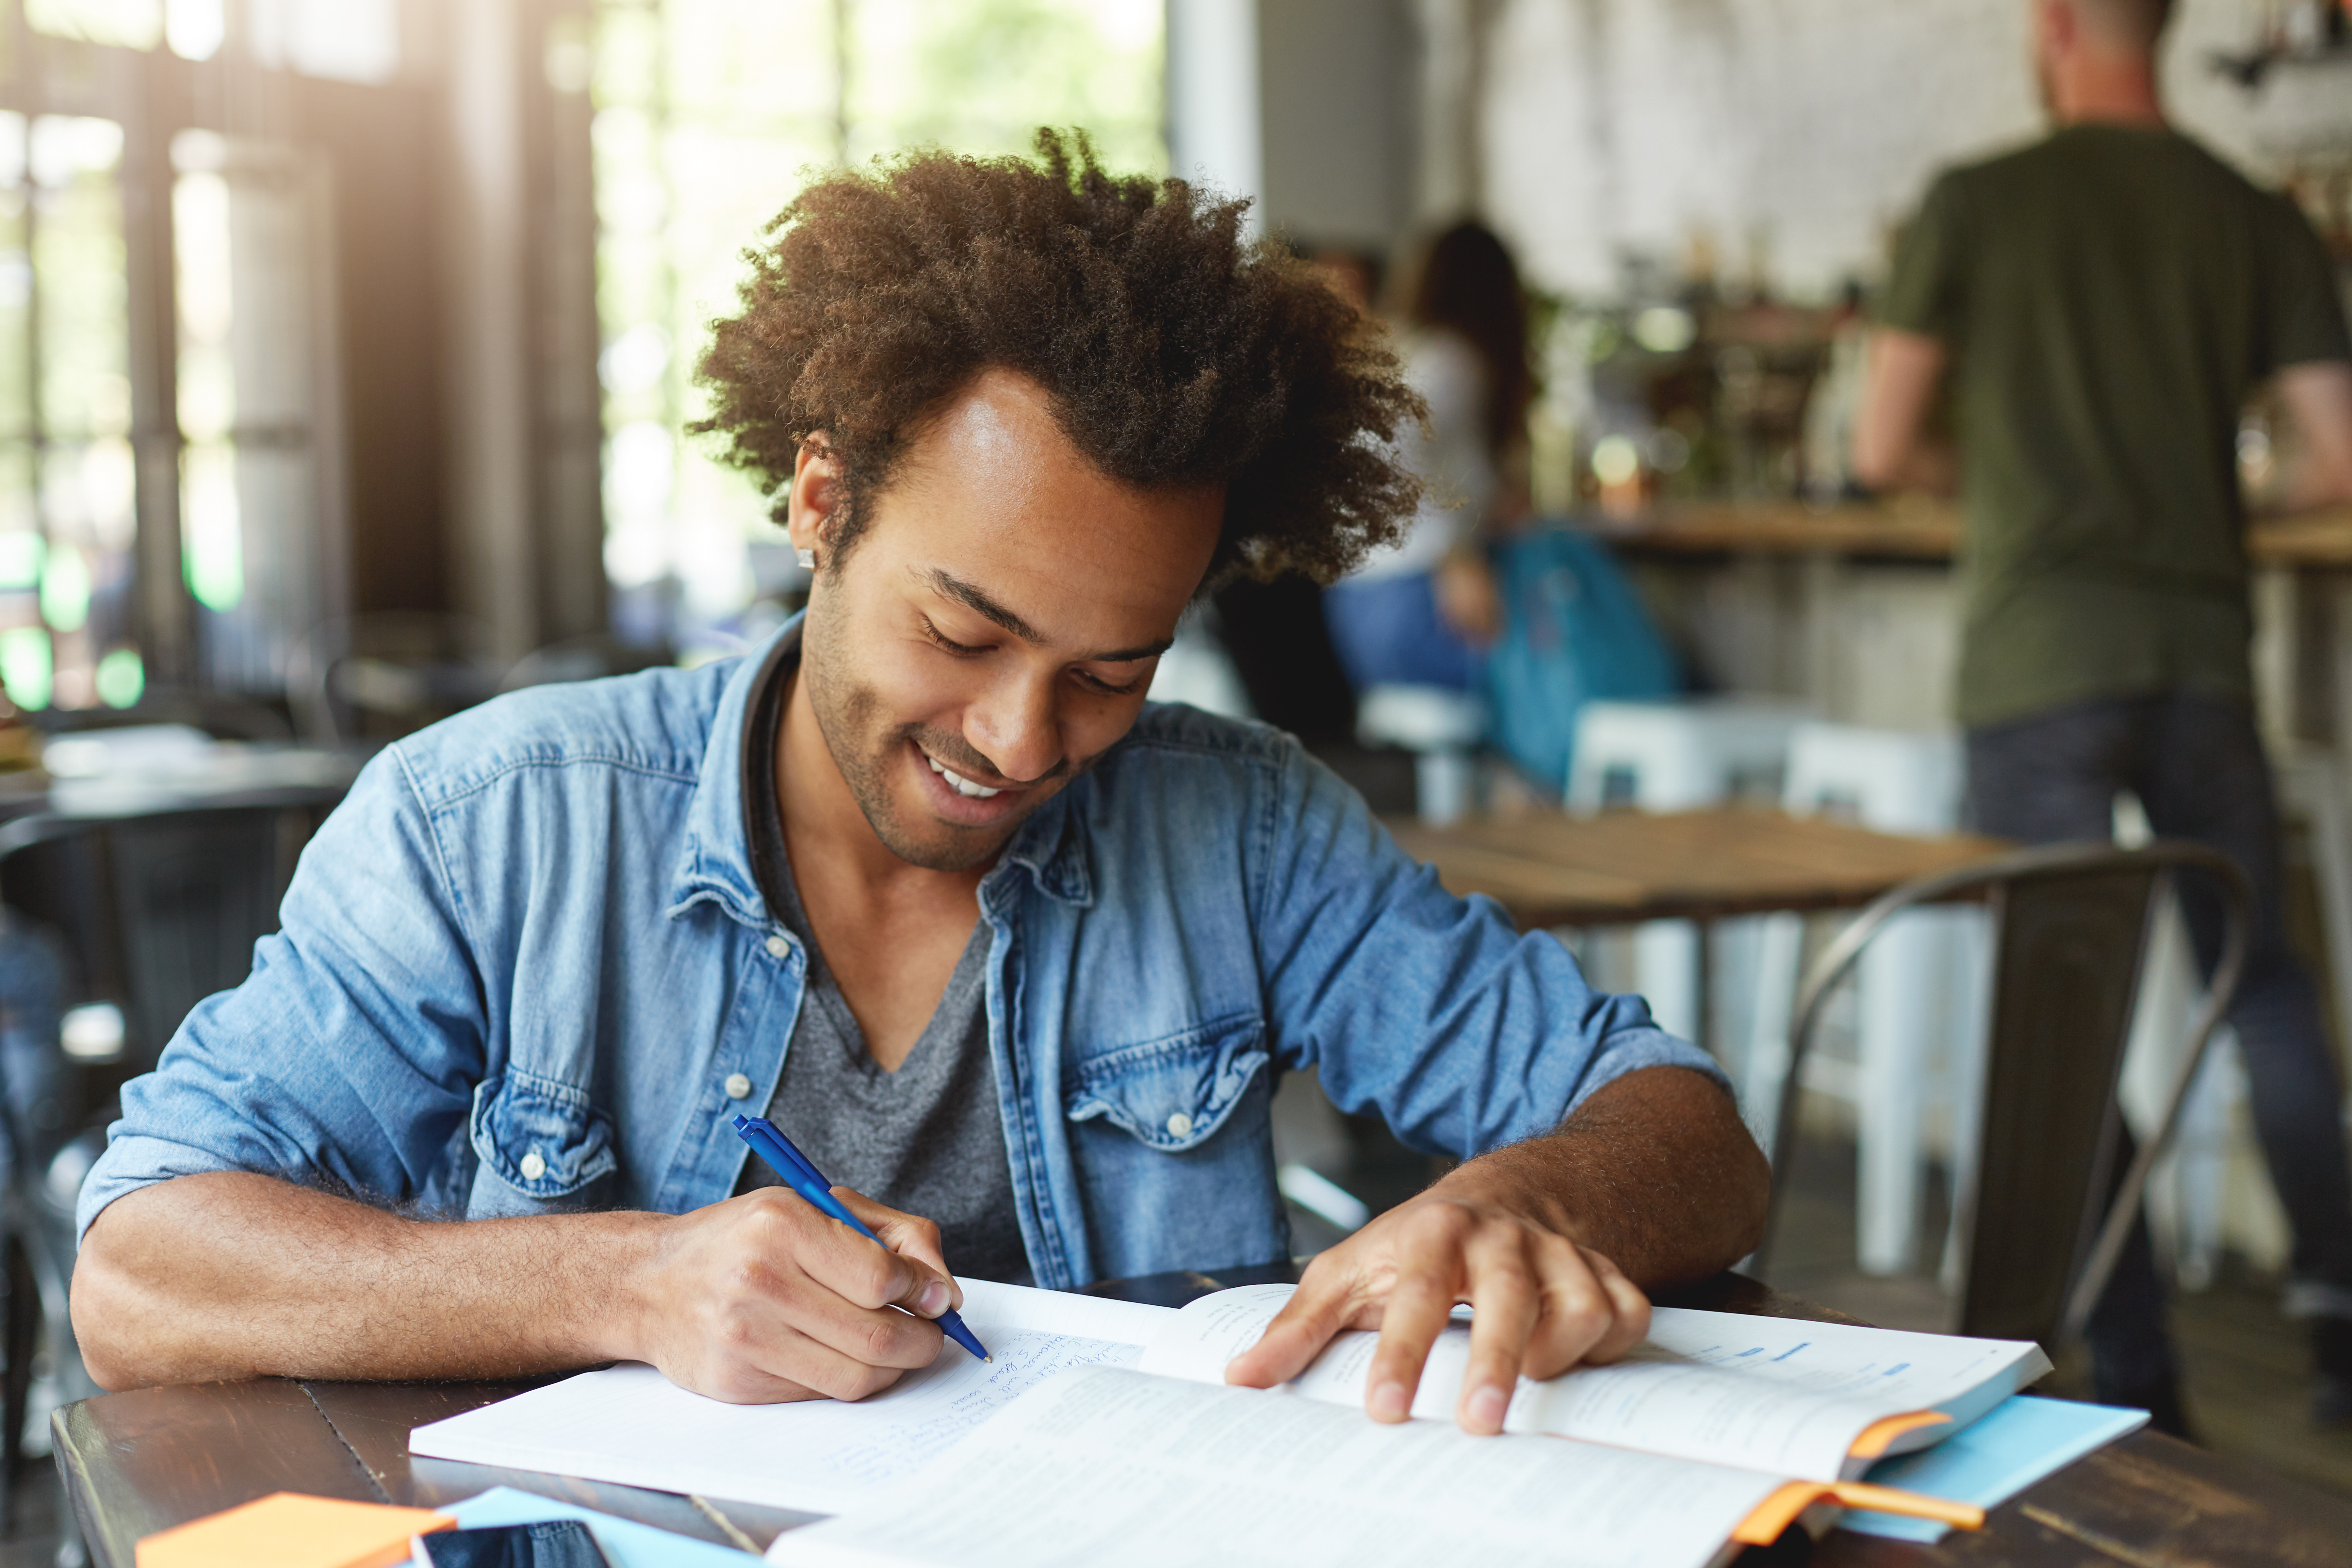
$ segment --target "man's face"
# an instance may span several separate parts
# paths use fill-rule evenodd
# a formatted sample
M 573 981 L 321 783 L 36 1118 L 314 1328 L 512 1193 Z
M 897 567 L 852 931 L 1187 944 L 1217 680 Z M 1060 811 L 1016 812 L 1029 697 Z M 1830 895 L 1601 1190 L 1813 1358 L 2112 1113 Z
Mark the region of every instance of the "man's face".
M 1054 421 L 1045 394 L 1026 377 L 987 371 L 916 437 L 892 484 L 862 499 L 866 524 L 843 559 L 832 560 L 824 523 L 833 495 L 826 460 L 803 455 L 795 480 L 791 525 L 795 544 L 815 546 L 821 564 L 809 603 L 800 677 L 834 761 L 876 836 L 899 858 L 931 870 L 965 871 L 992 860 L 1020 824 L 1129 731 L 1179 617 L 1204 574 L 1223 521 L 1219 489 L 1137 490 L 1101 475 L 1076 450 Z

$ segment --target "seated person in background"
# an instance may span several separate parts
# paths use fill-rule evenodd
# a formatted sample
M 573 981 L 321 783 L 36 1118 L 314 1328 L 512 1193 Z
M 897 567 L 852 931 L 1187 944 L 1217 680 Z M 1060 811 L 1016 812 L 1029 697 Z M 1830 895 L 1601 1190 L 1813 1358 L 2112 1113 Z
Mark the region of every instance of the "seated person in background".
M 1528 363 L 1526 304 L 1516 264 L 1501 240 L 1478 222 L 1463 221 L 1435 236 L 1407 277 L 1401 346 L 1406 379 L 1428 408 L 1425 426 L 1402 433 L 1401 459 L 1424 485 L 1418 510 L 1395 538 L 1369 551 L 1352 572 L 1327 588 L 1322 603 L 1335 648 L 1358 695 L 1376 685 L 1410 683 L 1477 691 L 1485 649 L 1502 633 L 1501 596 L 1486 550 L 1491 525 L 1524 515 L 1526 497 L 1507 475 L 1517 467 L 1534 383 Z
M 1372 1414 L 1402 1420 L 1431 1342 L 1457 1301 L 1477 1308 L 1465 1425 L 1496 1431 L 1513 1379 L 1621 1352 L 1646 1325 L 1645 1289 L 1711 1275 L 1757 1235 L 1767 1173 L 1708 1059 L 1655 1027 L 1639 1001 L 1594 994 L 1557 940 L 1517 934 L 1491 902 L 1453 899 L 1286 735 L 1143 700 L 1185 605 L 1225 574 L 1297 566 L 1328 579 L 1396 530 L 1414 493 L 1384 443 L 1415 407 L 1390 357 L 1300 262 L 1240 239 L 1241 205 L 1098 169 L 1089 151 L 1041 135 L 1042 163 L 926 153 L 819 180 L 784 213 L 701 368 L 729 457 L 773 486 L 776 511 L 816 573 L 806 616 L 742 659 L 503 697 L 388 748 L 311 844 L 249 980 L 194 1011 L 152 1076 L 137 1080 L 83 1195 L 73 1320 L 92 1375 L 109 1386 L 277 1373 L 342 1378 L 513 1376 L 630 1358 L 732 1402 L 865 1396 L 934 1359 L 958 1269 L 1045 1286 L 1286 1256 L 1267 1114 L 1276 1072 L 1314 1067 L 1336 1100 L 1465 1164 L 1315 1262 L 1290 1310 L 1230 1375 L 1262 1385 L 1293 1375 L 1343 1325 L 1381 1328 Z M 893 1250 L 879 1249 L 760 1178 L 730 1116 L 771 1110 Z

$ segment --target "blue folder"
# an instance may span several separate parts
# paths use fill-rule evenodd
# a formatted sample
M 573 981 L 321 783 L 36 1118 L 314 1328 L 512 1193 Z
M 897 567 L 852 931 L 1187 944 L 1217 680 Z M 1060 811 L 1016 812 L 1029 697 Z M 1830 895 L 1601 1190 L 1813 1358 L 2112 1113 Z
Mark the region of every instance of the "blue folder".
M 1928 1448 L 1880 1461 L 1867 1471 L 1866 1480 L 1991 1509 L 2069 1463 L 2134 1431 L 2149 1420 L 2145 1411 L 2015 1394 L 1964 1429 Z M 1867 1511 L 1849 1511 L 1840 1521 L 1843 1528 L 1882 1537 L 1927 1543 L 1937 1542 L 1949 1527 L 1934 1521 Z

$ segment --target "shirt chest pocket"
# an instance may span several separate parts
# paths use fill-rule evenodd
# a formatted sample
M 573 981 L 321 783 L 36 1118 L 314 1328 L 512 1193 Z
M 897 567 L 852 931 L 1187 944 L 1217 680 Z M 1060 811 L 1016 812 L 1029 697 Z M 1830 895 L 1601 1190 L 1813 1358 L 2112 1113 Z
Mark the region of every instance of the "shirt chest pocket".
M 618 1167 L 609 1120 L 592 1108 L 585 1093 L 571 1085 L 511 1069 L 479 1085 L 475 1092 L 468 1135 L 481 1168 L 468 1208 L 468 1217 L 598 1208 L 610 1202 Z
M 1250 1016 L 1220 1021 L 1156 1041 L 1113 1048 L 1076 1065 L 1076 1083 L 1066 1096 L 1066 1116 L 1074 1122 L 1103 1118 L 1151 1149 L 1170 1153 L 1192 1150 L 1208 1141 L 1231 1116 L 1252 1081 L 1268 1061 L 1262 1020 Z

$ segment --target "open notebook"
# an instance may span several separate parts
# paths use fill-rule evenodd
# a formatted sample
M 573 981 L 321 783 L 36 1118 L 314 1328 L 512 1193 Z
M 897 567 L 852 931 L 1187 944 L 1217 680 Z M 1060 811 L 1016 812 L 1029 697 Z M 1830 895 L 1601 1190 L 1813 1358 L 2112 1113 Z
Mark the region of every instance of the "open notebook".
M 1373 1335 L 1343 1333 L 1300 1381 L 1276 1394 L 1224 1388 L 1222 1368 L 1278 1310 L 1290 1287 L 1253 1287 L 1207 1297 L 1178 1312 L 965 1280 L 965 1319 L 995 1356 L 984 1365 L 949 1346 L 932 1366 L 860 1405 L 726 1405 L 677 1390 L 649 1367 L 628 1365 L 583 1375 L 412 1432 L 411 1452 L 842 1515 L 778 1538 L 772 1561 L 813 1563 L 970 1562 L 1151 1561 L 1158 1534 L 1170 1562 L 1218 1557 L 1426 1564 L 1432 1543 L 1591 1564 L 1706 1564 L 1738 1539 L 1769 1539 L 1877 1457 L 1928 1445 L 2042 1374 L 2049 1363 L 2035 1346 L 1671 1309 L 1657 1310 L 1649 1340 L 1623 1363 L 1518 1387 L 1506 1430 L 1571 1437 L 1570 1443 L 1468 1438 L 1450 1425 L 1467 1352 L 1467 1328 L 1449 1329 L 1431 1358 L 1412 1423 L 1379 1427 L 1360 1414 Z

